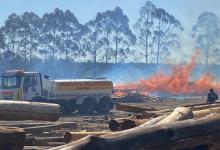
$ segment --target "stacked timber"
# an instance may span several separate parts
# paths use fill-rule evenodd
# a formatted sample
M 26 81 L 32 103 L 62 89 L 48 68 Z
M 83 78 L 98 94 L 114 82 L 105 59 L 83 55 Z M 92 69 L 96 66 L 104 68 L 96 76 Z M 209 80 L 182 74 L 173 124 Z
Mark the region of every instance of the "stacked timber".
M 49 132 L 53 130 L 63 129 L 66 128 L 71 129 L 75 129 L 77 127 L 77 123 L 75 122 L 64 122 L 60 123 L 56 123 L 51 125 L 38 126 L 30 127 L 28 127 L 22 129 L 27 133 L 35 134 L 39 134 L 45 132 Z
M 147 108 L 145 107 L 141 107 L 129 105 L 123 104 L 116 104 L 115 108 L 117 109 L 115 110 L 124 111 L 136 113 L 140 113 L 146 111 L 155 111 L 156 109 L 151 107 Z
M 106 132 L 66 132 L 64 135 L 64 139 L 66 143 L 70 143 L 69 142 L 78 140 L 85 137 L 89 135 L 99 136 L 104 135 L 111 134 L 114 132 L 110 132 L 104 131 Z
M 113 119 L 109 121 L 109 129 L 112 131 L 119 131 L 128 129 L 136 127 L 143 124 L 148 121 L 152 119 L 149 118 L 144 120 L 142 115 L 137 115 L 133 117 L 123 118 Z M 192 111 L 191 108 L 183 107 L 179 107 L 175 109 L 174 110 L 171 114 L 164 118 L 160 118 L 162 119 L 157 121 L 159 122 L 155 122 L 154 124 L 159 123 L 157 124 L 171 122 L 188 119 L 192 119 L 193 117 L 194 116 Z
M 17 101 L 10 101 L 0 100 L 0 120 L 17 120 L 15 121 L 22 120 L 33 120 L 52 121 L 56 121 L 59 119 L 60 113 L 60 106 L 56 104 L 43 103 L 35 102 Z
M 146 125 L 144 124 L 140 126 L 130 129 L 114 133 L 101 136 L 88 136 L 74 142 L 51 149 L 52 150 L 95 150 L 113 150 L 111 149 L 118 150 L 133 150 L 131 149 L 140 150 L 153 150 L 151 149 L 158 150 L 173 150 L 187 148 L 199 149 L 205 148 L 212 144 L 220 142 L 220 116 L 218 113 L 217 115 L 213 115 L 194 120 L 193 119 L 189 119 L 181 121 L 169 122 L 153 125 Z

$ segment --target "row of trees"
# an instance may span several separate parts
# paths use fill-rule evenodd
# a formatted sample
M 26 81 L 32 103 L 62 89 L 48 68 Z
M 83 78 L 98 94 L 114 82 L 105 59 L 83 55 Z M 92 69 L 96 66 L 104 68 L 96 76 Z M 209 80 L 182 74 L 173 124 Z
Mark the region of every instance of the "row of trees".
M 131 62 L 141 62 L 136 58 L 144 58 L 144 63 L 158 63 L 163 62 L 164 58 L 168 57 L 174 50 L 179 50 L 181 46 L 178 34 L 184 30 L 180 22 L 172 15 L 162 8 L 157 8 L 151 1 L 146 1 L 143 7 L 140 8 L 139 13 L 139 17 L 136 22 L 131 28 L 129 25 L 129 20 L 121 8 L 117 7 L 113 10 L 109 10 L 97 13 L 95 19 L 89 21 L 85 24 L 81 24 L 72 12 L 68 10 L 64 11 L 57 8 L 52 13 L 47 13 L 40 17 L 32 12 L 25 12 L 21 15 L 11 14 L 0 29 L 0 39 L 1 59 L 7 58 L 13 61 L 22 61 L 25 65 L 37 59 L 46 62 L 53 62 L 58 59 L 66 61 L 82 62 L 102 62 L 106 63 Z M 201 49 L 205 57 L 206 64 L 208 64 L 210 56 L 215 56 L 220 53 L 218 46 L 220 37 L 220 23 L 219 19 L 214 13 L 204 12 L 198 18 L 197 22 L 192 29 L 192 37 L 195 39 L 196 47 Z
M 46 62 L 49 60 L 62 59 L 66 61 L 80 61 L 103 62 L 107 63 L 112 62 L 116 63 L 121 62 L 129 62 L 134 61 L 133 56 L 141 54 L 145 59 L 145 63 L 159 63 L 162 57 L 167 57 L 172 49 L 180 47 L 178 40 L 178 36 L 177 32 L 183 30 L 180 22 L 162 8 L 156 8 L 152 2 L 148 1 L 144 5 L 140 10 L 140 15 L 136 23 L 133 27 L 129 27 L 129 20 L 121 8 L 117 7 L 113 10 L 106 10 L 108 11 L 98 13 L 95 19 L 90 21 L 85 24 L 81 24 L 72 12 L 68 10 L 64 11 L 57 8 L 52 13 L 47 13 L 40 17 L 32 12 L 25 12 L 21 15 L 11 14 L 0 29 L 0 45 L 3 50 L 4 55 L 11 56 L 11 59 L 23 59 L 25 64 L 35 58 L 39 58 Z

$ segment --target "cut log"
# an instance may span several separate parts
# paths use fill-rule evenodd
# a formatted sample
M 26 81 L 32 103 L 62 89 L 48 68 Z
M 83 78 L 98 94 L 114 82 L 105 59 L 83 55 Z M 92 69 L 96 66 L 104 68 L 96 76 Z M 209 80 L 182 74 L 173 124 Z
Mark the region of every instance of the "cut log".
M 150 111 L 146 111 L 141 113 L 142 117 L 145 118 L 160 116 L 160 115 L 167 114 L 173 111 L 173 109 L 166 109 L 164 110 Z M 201 104 L 197 106 L 198 105 L 194 106 L 192 105 L 191 107 L 189 104 L 189 106 L 194 113 L 196 111 L 197 114 L 197 110 L 198 111 L 206 109 L 211 109 L 220 107 L 220 104 L 219 103 L 215 104 L 210 104 L 204 103 L 206 104 Z
M 29 146 L 48 146 L 50 142 L 65 142 L 64 138 L 62 137 L 30 137 L 32 138 L 27 138 L 26 140 L 26 144 L 24 145 Z
M 131 105 L 121 104 L 117 104 L 116 107 L 117 110 L 122 111 L 137 113 L 141 113 L 142 115 L 145 119 L 152 117 L 158 116 L 164 114 L 169 113 L 173 111 L 173 109 L 156 110 L 155 108 L 151 108 L 150 106 L 150 108 L 137 106 Z M 220 107 L 220 102 L 219 102 L 212 104 L 204 103 L 188 105 L 182 106 L 183 107 L 191 107 L 192 111 L 194 111 L 198 110 L 211 108 Z
M 117 109 L 115 110 L 130 112 L 136 113 L 140 113 L 146 111 L 154 111 L 157 109 L 150 107 L 143 107 L 130 105 L 122 104 L 116 104 L 115 108 Z
M 192 111 L 191 108 L 187 107 L 189 108 L 185 107 L 177 107 L 172 113 L 165 118 L 156 124 L 168 123 L 177 121 L 181 120 L 192 119 L 194 116 Z
M 189 143 L 193 143 L 193 141 L 186 140 L 191 138 L 191 139 L 195 140 L 199 137 L 206 137 L 210 136 L 218 137 L 216 142 L 220 142 L 220 115 L 214 115 L 202 118 L 195 120 L 190 119 L 188 120 L 180 121 L 169 123 L 164 123 L 159 125 L 149 126 L 150 125 L 144 126 L 144 125 L 134 128 L 122 131 L 107 135 L 103 135 L 102 137 L 96 136 L 88 136 L 80 140 L 64 145 L 51 149 L 52 150 L 114 150 L 134 150 L 132 149 L 139 150 L 152 150 L 152 148 L 155 150 L 162 150 L 166 149 L 173 150 L 177 147 L 183 144 L 181 141 L 185 141 L 187 143 L 186 148 L 190 148 L 195 145 Z M 207 144 L 207 138 L 200 138 L 201 143 Z
M 122 118 L 112 119 L 109 121 L 109 129 L 112 131 L 119 131 L 129 129 L 135 127 L 144 123 L 148 120 L 142 118 L 144 117 L 140 114 L 135 114 L 137 115 L 130 116 L 126 118 Z
M 56 104 L 42 103 L 35 102 L 17 101 L 10 101 L 0 100 L 0 120 L 33 120 L 52 121 L 56 121 L 59 119 L 60 113 L 60 106 Z
M 98 136 L 103 135 L 111 134 L 114 132 L 67 132 L 64 134 L 64 138 L 65 142 L 69 143 L 69 142 L 78 140 L 79 139 L 83 138 L 89 135 L 94 135 Z
M 120 131 L 136 127 L 142 124 L 143 124 L 148 121 L 147 119 L 125 118 L 121 118 L 117 119 L 113 119 L 109 121 L 109 129 L 112 131 Z M 193 114 L 190 108 L 181 107 L 177 107 L 172 113 L 162 120 L 158 122 L 158 124 L 163 123 L 178 121 L 180 120 L 191 119 L 193 118 Z M 156 116 L 158 115 L 153 115 Z
M 195 117 L 195 118 L 199 118 L 204 117 L 213 113 L 220 113 L 220 107 L 216 107 L 218 108 L 211 108 L 202 110 L 198 110 L 193 112 Z
M 31 127 L 23 128 L 26 133 L 30 133 L 34 134 L 32 133 L 37 134 L 41 134 L 43 132 L 48 132 L 52 130 L 56 130 L 60 129 L 65 128 L 75 129 L 77 127 L 77 123 L 75 122 L 65 122 L 61 123 L 57 123 L 53 125 L 39 126 Z
M 168 116 L 169 115 L 163 115 L 153 118 L 150 119 L 143 124 L 139 126 L 146 125 L 144 126 L 148 125 L 152 125 L 156 124 Z
M 24 146 L 24 150 L 46 150 L 51 148 L 53 147 L 45 146 Z
M 112 131 L 119 131 L 128 129 L 133 128 L 142 124 L 146 122 L 148 120 L 146 119 L 136 119 L 124 118 L 121 118 L 117 119 L 111 119 L 109 122 L 109 129 Z
M 207 105 L 211 105 L 206 102 L 203 103 L 194 104 L 186 105 L 182 106 L 185 107 L 198 107 Z M 220 102 L 216 102 L 213 104 L 220 104 Z
M 1 126 L 0 129 L 0 149 L 3 150 L 19 150 L 23 149 L 23 148 L 25 144 L 25 140 L 26 136 L 24 131 L 23 130 L 19 128 L 5 127 Z
M 1 121 L 0 126 L 17 127 L 22 128 L 29 127 L 38 126 L 51 125 L 54 123 L 52 122 L 23 122 L 16 121 L 9 123 L 8 122 L 2 123 Z
M 213 104 L 208 104 L 204 105 L 194 106 L 191 107 L 193 111 L 201 110 L 206 109 L 213 108 L 220 107 L 220 105 L 218 102 L 217 104 L 215 103 Z

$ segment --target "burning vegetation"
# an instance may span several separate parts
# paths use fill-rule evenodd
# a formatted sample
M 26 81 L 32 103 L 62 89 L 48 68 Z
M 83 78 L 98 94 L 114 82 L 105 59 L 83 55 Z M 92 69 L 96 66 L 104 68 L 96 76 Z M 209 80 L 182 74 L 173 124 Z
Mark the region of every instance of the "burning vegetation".
M 117 94 L 121 95 L 127 90 L 132 90 L 137 91 L 145 95 L 153 93 L 156 93 L 172 95 L 204 95 L 204 93 L 207 93 L 208 89 L 213 88 L 217 90 L 217 92 L 220 88 L 220 82 L 216 80 L 212 74 L 208 73 L 201 75 L 198 79 L 194 80 L 189 79 L 192 72 L 195 67 L 196 61 L 196 56 L 192 57 L 192 58 L 190 63 L 185 65 L 171 65 L 171 73 L 169 74 L 164 73 L 163 71 L 159 71 L 159 72 L 151 76 L 147 79 L 141 79 L 138 81 L 133 83 L 119 84 L 115 86 L 115 89 L 117 89 L 120 91 L 115 93 L 117 96 Z

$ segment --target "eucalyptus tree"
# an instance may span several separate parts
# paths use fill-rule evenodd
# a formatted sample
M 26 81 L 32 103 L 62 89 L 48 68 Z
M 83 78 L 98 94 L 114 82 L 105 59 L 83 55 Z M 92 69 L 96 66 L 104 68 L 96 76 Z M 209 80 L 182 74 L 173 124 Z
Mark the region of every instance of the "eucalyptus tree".
M 156 53 L 156 63 L 159 63 L 161 57 L 166 57 L 170 52 L 170 48 L 174 47 L 176 48 L 180 47 L 180 43 L 178 41 L 178 36 L 177 32 L 183 30 L 183 27 L 182 27 L 180 22 L 173 16 L 161 8 L 157 8 L 154 14 L 155 20 L 154 39 L 154 43 L 157 45 L 155 46 L 157 50 Z
M 54 12 L 44 14 L 42 20 L 42 29 L 41 33 L 43 37 L 41 37 L 41 41 L 45 44 L 46 47 L 43 49 L 45 50 L 44 54 L 46 55 L 47 53 L 52 56 L 52 60 L 54 63 L 55 56 L 59 51 L 59 44 L 62 37 L 61 36 L 60 32 L 62 27 L 62 23 L 63 17 L 64 16 L 63 11 L 57 8 L 54 11 Z
M 22 56 L 24 56 L 25 62 L 26 65 L 28 58 L 28 54 L 30 63 L 32 60 L 32 56 L 38 52 L 39 38 L 40 24 L 40 20 L 39 16 L 38 16 L 32 12 L 24 12 L 21 16 L 21 25 L 18 32 L 19 34 L 20 43 L 19 41 L 20 47 L 20 51 Z
M 113 11 L 108 10 L 104 12 L 99 12 L 94 20 L 89 21 L 86 25 L 87 26 L 89 30 L 85 37 L 84 37 L 87 44 L 87 50 L 89 50 L 92 55 L 94 63 L 95 61 L 96 63 L 98 54 L 99 54 L 99 58 L 103 58 L 104 63 L 107 63 L 114 60 L 115 64 L 116 62 L 117 64 L 119 55 L 121 60 L 124 56 L 125 58 L 129 52 L 129 46 L 134 45 L 136 38 L 134 34 L 132 32 L 129 27 L 129 21 L 126 15 L 124 15 L 122 9 L 118 7 L 116 7 Z
M 210 12 L 203 12 L 198 18 L 196 23 L 193 27 L 192 30 L 193 34 L 193 38 L 194 38 L 196 43 L 196 47 L 202 50 L 202 54 L 204 54 L 205 58 L 205 64 L 208 65 L 209 63 L 210 56 L 214 56 L 212 55 L 218 52 L 220 39 L 220 21 L 218 17 L 214 13 Z M 219 55 L 215 55 L 215 57 L 217 56 Z
M 95 20 L 92 20 L 90 21 L 85 25 L 87 29 L 87 31 L 83 36 L 81 39 L 81 42 L 83 46 L 83 49 L 85 49 L 85 51 L 89 56 L 86 57 L 90 57 L 91 54 L 92 59 L 91 61 L 95 63 L 97 62 L 97 58 L 100 51 L 101 45 L 102 47 L 101 36 L 102 38 L 101 33 L 101 31 L 99 22 Z
M 21 26 L 22 22 L 21 19 L 22 18 L 14 13 L 10 15 L 5 22 L 4 26 L 2 28 L 2 34 L 4 35 L 5 41 L 6 50 L 10 50 L 11 51 L 15 54 L 18 55 L 19 53 L 19 30 Z
M 152 40 L 154 20 L 154 15 L 156 11 L 156 8 L 154 4 L 150 1 L 146 1 L 145 5 L 139 10 L 139 15 L 140 15 L 136 22 L 134 26 L 134 30 L 135 29 L 138 41 L 138 46 L 144 53 L 145 58 L 145 62 L 148 63 L 149 61 L 149 55 L 150 57 L 149 49 L 152 48 L 152 44 L 153 42 Z
M 59 48 L 62 56 L 63 53 L 65 57 L 66 62 L 68 60 L 70 55 L 72 54 L 74 56 L 79 56 L 77 57 L 84 55 L 84 51 L 81 47 L 81 45 L 80 41 L 83 35 L 86 31 L 86 27 L 79 23 L 77 19 L 74 15 L 73 13 L 68 10 L 66 10 L 63 14 L 62 20 L 60 20 L 61 22 L 61 26 L 60 33 L 61 37 L 59 45 Z
M 2 29 L 3 30 L 4 29 L 0 28 L 0 49 L 4 49 L 5 47 L 5 39 L 3 33 Z
M 114 62 L 117 63 L 118 61 L 118 59 L 119 55 L 122 60 L 126 58 L 130 52 L 130 51 L 129 47 L 134 45 L 136 41 L 136 37 L 132 32 L 129 27 L 129 20 L 127 16 L 123 14 L 122 8 L 116 7 L 114 11 L 112 11 L 111 17 L 110 17 L 112 21 L 112 43 L 114 43 L 115 47 L 114 49 L 113 47 Z

